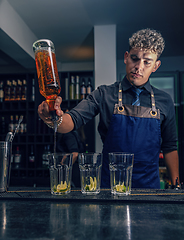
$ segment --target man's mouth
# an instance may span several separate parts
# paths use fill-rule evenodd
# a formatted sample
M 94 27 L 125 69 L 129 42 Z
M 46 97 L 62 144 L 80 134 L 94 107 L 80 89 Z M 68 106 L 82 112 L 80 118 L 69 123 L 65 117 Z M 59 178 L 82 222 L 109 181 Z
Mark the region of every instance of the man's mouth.
M 141 74 L 132 72 L 131 75 L 135 78 L 139 78 L 143 76 Z

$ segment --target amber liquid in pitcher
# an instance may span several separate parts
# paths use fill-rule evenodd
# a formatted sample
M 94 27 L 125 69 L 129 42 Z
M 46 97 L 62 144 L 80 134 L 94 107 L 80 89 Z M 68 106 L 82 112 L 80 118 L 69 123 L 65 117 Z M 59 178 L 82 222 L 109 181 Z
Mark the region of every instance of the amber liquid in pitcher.
M 46 102 L 48 103 L 50 111 L 54 111 L 54 103 L 58 95 L 60 94 L 61 90 L 60 81 L 59 79 L 57 67 L 55 53 L 51 51 L 42 50 L 38 50 L 35 54 L 35 58 L 37 71 L 39 87 L 39 90 L 42 96 L 46 97 Z

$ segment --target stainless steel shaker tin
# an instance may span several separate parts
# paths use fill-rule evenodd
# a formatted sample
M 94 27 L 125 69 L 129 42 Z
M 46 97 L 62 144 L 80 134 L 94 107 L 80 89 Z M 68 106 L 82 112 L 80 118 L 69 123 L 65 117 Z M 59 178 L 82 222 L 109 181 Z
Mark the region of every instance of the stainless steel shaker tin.
M 0 192 L 3 192 L 7 191 L 9 183 L 10 176 L 11 164 L 12 147 L 12 143 L 10 142 L 0 141 Z

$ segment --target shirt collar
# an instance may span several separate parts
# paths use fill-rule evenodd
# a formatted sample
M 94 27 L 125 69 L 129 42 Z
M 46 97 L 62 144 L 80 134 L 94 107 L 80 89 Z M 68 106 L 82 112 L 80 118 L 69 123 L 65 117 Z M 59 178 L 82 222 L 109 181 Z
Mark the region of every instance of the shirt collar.
M 125 76 L 122 81 L 122 90 L 125 91 L 126 91 L 132 87 L 132 86 L 126 77 L 127 76 Z M 149 81 L 149 80 L 141 87 L 143 88 L 147 90 L 147 91 L 151 93 L 151 85 Z

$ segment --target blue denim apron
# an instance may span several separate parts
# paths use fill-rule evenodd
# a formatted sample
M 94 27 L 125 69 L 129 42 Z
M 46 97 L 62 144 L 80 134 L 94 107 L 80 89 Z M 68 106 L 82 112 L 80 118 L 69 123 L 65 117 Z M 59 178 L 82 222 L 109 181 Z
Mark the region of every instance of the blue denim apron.
M 152 105 L 151 108 L 143 107 L 142 106 L 124 105 L 122 99 L 122 89 L 120 83 L 118 97 L 119 99 L 118 104 L 115 104 L 114 111 L 108 131 L 104 144 L 103 149 L 102 179 L 101 187 L 108 188 L 110 187 L 110 176 L 109 167 L 108 152 L 125 152 L 134 153 L 134 159 L 132 179 L 132 188 L 147 188 L 158 189 L 160 188 L 159 169 L 159 158 L 161 138 L 160 127 L 160 110 L 156 108 L 155 104 L 155 100 L 153 90 L 151 90 L 151 101 Z

